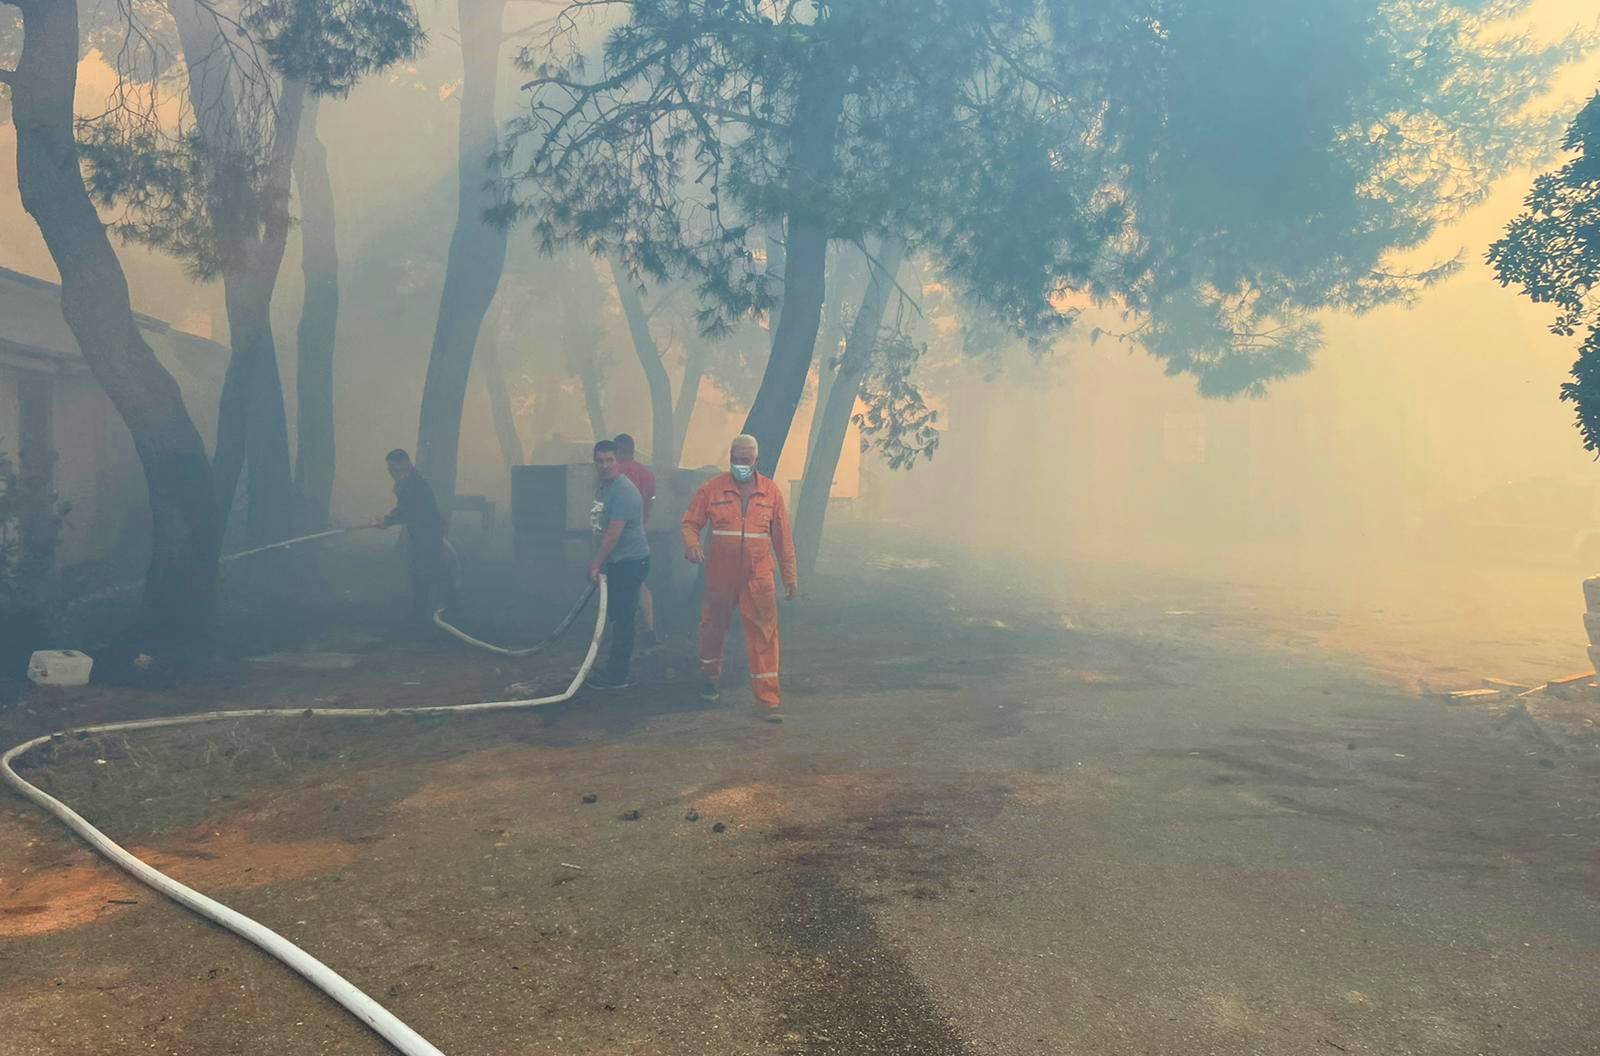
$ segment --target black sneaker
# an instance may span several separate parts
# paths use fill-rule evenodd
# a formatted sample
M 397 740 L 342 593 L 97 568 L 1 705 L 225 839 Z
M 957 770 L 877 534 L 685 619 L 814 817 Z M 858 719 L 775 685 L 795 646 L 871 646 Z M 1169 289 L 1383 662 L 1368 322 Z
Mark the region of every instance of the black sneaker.
M 700 692 L 700 696 L 705 700 L 709 702 L 717 702 L 720 698 L 720 690 L 716 683 L 709 682 L 704 683 Z
M 633 684 L 626 679 L 620 680 L 613 680 L 608 675 L 594 674 L 589 677 L 585 684 L 588 688 L 600 690 L 618 690 L 628 688 Z

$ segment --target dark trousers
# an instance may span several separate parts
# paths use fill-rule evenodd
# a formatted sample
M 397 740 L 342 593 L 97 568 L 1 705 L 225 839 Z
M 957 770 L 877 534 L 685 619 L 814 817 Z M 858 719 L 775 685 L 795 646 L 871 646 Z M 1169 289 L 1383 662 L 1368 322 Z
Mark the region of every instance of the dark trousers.
M 412 618 L 419 623 L 431 623 L 435 611 L 441 608 L 448 609 L 455 606 L 458 600 L 454 579 L 444 552 L 442 540 L 420 541 L 414 538 L 409 542 L 410 558 Z
M 611 626 L 612 640 L 606 676 L 612 682 L 625 682 L 629 674 L 635 639 L 636 621 L 640 589 L 647 578 L 650 566 L 649 557 L 632 560 L 611 562 L 605 565 L 604 572 L 607 578 L 608 620 Z

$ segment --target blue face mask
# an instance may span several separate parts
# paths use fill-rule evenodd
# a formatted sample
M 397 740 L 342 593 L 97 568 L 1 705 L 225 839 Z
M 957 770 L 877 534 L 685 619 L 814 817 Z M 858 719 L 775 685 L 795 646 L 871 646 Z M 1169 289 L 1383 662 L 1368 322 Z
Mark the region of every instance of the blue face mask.
M 731 469 L 732 475 L 737 482 L 742 483 L 750 481 L 755 476 L 755 467 L 750 465 L 732 464 Z

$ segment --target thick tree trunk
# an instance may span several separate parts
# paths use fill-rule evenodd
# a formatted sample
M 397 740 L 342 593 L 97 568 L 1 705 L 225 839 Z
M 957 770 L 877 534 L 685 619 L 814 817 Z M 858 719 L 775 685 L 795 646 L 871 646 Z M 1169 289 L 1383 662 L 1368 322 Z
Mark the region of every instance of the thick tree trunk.
M 817 389 L 806 449 L 807 465 L 816 449 L 818 432 L 822 421 L 828 393 L 836 374 L 836 366 L 830 361 L 837 357 L 839 341 L 844 337 L 843 298 L 841 294 L 852 286 L 856 268 L 851 266 L 857 256 L 852 247 L 841 247 L 835 255 L 833 267 L 827 277 L 827 290 L 832 291 L 825 299 L 825 317 L 822 325 L 817 363 Z
M 817 449 L 818 438 L 828 397 L 837 373 L 837 369 L 830 361 L 837 348 L 837 341 L 825 345 L 817 367 L 817 389 L 810 428 L 808 434 L 806 452 L 806 463 L 808 467 Z
M 815 446 L 807 462 L 794 527 L 801 576 L 809 578 L 815 571 L 827 506 L 844 441 L 862 383 L 870 365 L 896 275 L 905 256 L 905 241 L 892 235 L 884 239 L 846 343 L 846 348 L 822 413 Z
M 688 430 L 698 401 L 703 376 L 710 349 L 708 343 L 696 334 L 688 338 L 683 376 L 680 383 L 674 410 L 674 435 L 670 460 L 666 464 L 669 469 L 681 467 Z
M 446 271 L 421 405 L 418 438 L 418 467 L 435 491 L 442 509 L 448 510 L 454 495 L 462 415 L 474 349 L 482 323 L 497 290 L 508 249 L 505 230 L 485 222 L 484 213 L 502 200 L 487 170 L 489 158 L 497 148 L 496 93 L 505 0 L 457 0 L 464 73 L 458 143 L 458 216 L 447 259 Z
M 248 269 L 223 279 L 232 348 L 221 399 L 214 466 L 218 510 L 225 520 L 231 511 L 244 465 L 249 464 L 246 524 L 246 537 L 251 544 L 262 544 L 288 537 L 294 522 L 294 495 L 290 480 L 286 417 L 270 314 L 273 283 Z
M 765 236 L 767 257 L 764 269 L 767 275 L 781 284 L 784 276 L 786 263 L 785 259 L 786 253 L 785 233 L 781 222 L 774 222 L 766 225 Z
M 212 463 L 215 493 L 222 530 L 226 532 L 233 510 L 234 500 L 247 458 L 250 385 L 244 365 L 246 360 L 241 358 L 235 342 L 225 376 L 220 399 Z
M 240 91 L 264 100 L 270 97 L 266 86 L 235 84 L 228 23 L 210 7 L 191 0 L 169 0 L 186 60 L 197 131 L 214 171 L 214 196 L 208 207 L 223 262 L 223 278 L 232 350 L 219 413 L 214 473 L 218 505 L 224 520 L 231 511 L 241 469 L 250 464 L 246 534 L 250 542 L 259 544 L 283 538 L 291 533 L 296 517 L 282 386 L 270 316 L 271 302 L 287 242 L 291 177 L 305 95 L 304 84 L 288 80 L 271 100 L 275 111 L 269 155 L 260 171 L 240 114 Z
M 142 600 L 139 631 L 150 651 L 206 640 L 213 615 L 220 531 L 205 448 L 184 406 L 176 381 L 161 365 L 136 326 L 124 273 L 83 183 L 74 136 L 74 100 L 79 47 L 78 0 L 51 0 L 22 7 L 24 41 L 18 68 L 12 76 L 12 108 L 17 137 L 18 182 L 23 205 L 37 223 L 61 276 L 63 315 L 89 367 L 129 429 L 144 470 L 152 517 L 152 552 Z
M 759 470 L 768 477 L 774 473 L 804 391 L 813 358 L 825 287 L 824 267 L 827 233 L 824 225 L 796 218 L 791 230 L 784 295 L 777 326 L 774 330 L 770 356 L 757 397 L 752 405 L 742 432 L 755 436 L 760 448 Z
M 283 256 L 283 238 L 270 236 L 268 241 L 253 246 L 252 261 L 224 273 L 224 288 L 232 349 L 219 408 L 215 467 L 217 508 L 225 519 L 232 509 L 242 468 L 249 463 L 246 535 L 251 544 L 262 544 L 288 537 L 296 520 L 296 500 L 291 476 L 285 404 L 270 313 L 278 266 Z
M 508 469 L 524 463 L 524 450 L 516 425 L 504 374 L 499 355 L 499 319 L 494 319 L 480 336 L 477 355 L 478 367 L 484 381 L 498 443 Z M 499 314 L 503 318 L 506 313 L 502 310 Z
M 292 536 L 298 517 L 289 451 L 285 401 L 270 314 L 276 274 L 251 268 L 239 275 L 224 280 L 234 354 L 230 360 L 230 374 L 235 363 L 243 359 L 247 403 L 246 462 L 249 468 L 245 535 L 251 545 L 260 545 Z M 231 508 L 233 495 L 223 497 Z
M 235 337 L 232 305 L 240 305 L 242 321 L 252 330 L 249 344 L 258 361 L 253 369 L 248 458 L 251 473 L 246 535 L 256 546 L 291 536 L 302 514 L 293 484 L 285 400 L 271 317 L 271 305 L 286 249 L 290 222 L 289 206 L 293 161 L 298 143 L 298 129 L 307 99 L 303 82 L 284 82 L 279 96 L 275 139 L 262 187 L 260 226 L 252 231 L 246 261 L 235 278 L 225 274 L 225 299 L 230 306 L 230 335 Z
M 579 373 L 584 395 L 586 411 L 596 440 L 611 438 L 604 412 L 604 381 L 597 356 L 592 352 L 580 361 Z
M 320 529 L 328 526 L 336 469 L 334 371 L 339 294 L 335 204 L 326 151 L 317 132 L 318 104 L 314 99 L 306 103 L 294 168 L 294 178 L 300 197 L 304 300 L 297 335 L 297 438 L 295 479 L 308 529 Z
M 649 320 L 637 288 L 613 257 L 608 261 L 634 348 L 646 378 L 652 409 L 652 429 L 651 460 L 658 467 L 666 467 L 666 460 L 673 457 L 675 430 L 672 386 L 659 349 L 649 329 Z
M 784 259 L 783 297 L 773 334 L 770 357 L 759 389 L 743 430 L 757 438 L 760 447 L 759 470 L 770 477 L 775 471 L 810 373 L 826 288 L 825 269 L 830 226 L 827 211 L 828 184 L 834 171 L 837 133 L 843 105 L 843 86 L 821 78 L 801 91 L 790 147 L 791 178 Z

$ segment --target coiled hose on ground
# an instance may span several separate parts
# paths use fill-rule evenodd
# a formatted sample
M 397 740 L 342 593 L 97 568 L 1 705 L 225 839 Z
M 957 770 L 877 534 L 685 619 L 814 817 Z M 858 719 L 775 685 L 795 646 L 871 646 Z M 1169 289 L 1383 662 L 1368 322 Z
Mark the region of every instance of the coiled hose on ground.
M 530 649 L 510 650 L 473 639 L 443 621 L 442 612 L 435 615 L 435 623 L 465 642 L 508 656 L 528 656 L 551 645 L 571 624 L 592 595 L 599 598 L 593 635 L 578 671 L 562 694 L 542 698 L 403 708 L 338 708 L 229 710 L 102 724 L 40 736 L 11 748 L 0 756 L 0 779 L 71 829 L 97 852 L 142 883 L 197 914 L 237 934 L 303 976 L 405 1056 L 444 1056 L 437 1048 L 347 980 L 280 934 L 162 873 L 130 853 L 65 804 L 18 775 L 12 762 L 35 748 L 67 735 L 113 733 L 247 718 L 356 717 L 386 717 L 421 714 L 472 713 L 533 708 L 565 702 L 577 693 L 595 662 L 606 623 L 607 597 L 605 578 L 601 576 L 548 640 Z M 229 555 L 231 560 L 340 533 L 342 528 Z

